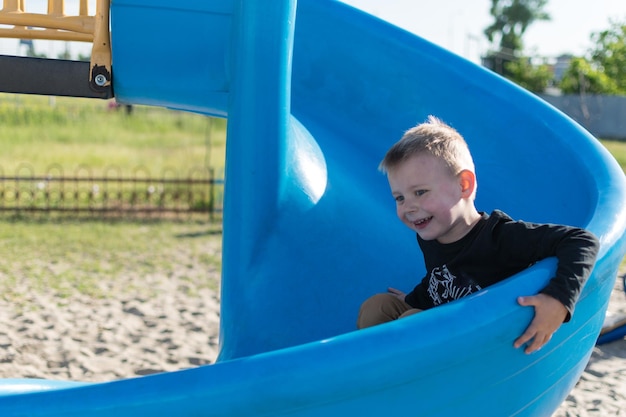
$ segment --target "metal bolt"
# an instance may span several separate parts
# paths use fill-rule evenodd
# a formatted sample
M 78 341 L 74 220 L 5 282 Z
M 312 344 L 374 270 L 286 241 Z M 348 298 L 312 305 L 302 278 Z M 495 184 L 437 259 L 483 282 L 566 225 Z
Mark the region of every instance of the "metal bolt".
M 101 87 L 105 85 L 106 84 L 108 80 L 107 80 L 106 76 L 102 75 L 103 74 L 99 74 L 95 77 L 94 81 L 96 85 Z

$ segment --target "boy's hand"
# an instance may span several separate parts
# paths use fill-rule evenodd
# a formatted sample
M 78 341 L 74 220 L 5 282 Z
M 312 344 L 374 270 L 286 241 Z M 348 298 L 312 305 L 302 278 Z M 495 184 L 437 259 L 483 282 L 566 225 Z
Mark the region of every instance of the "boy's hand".
M 400 290 L 390 287 L 389 286 L 388 291 L 389 293 L 393 295 L 397 298 L 401 300 L 401 301 L 405 301 L 406 294 Z
M 518 348 L 528 342 L 533 341 L 525 348 L 525 353 L 529 354 L 538 350 L 546 344 L 551 338 L 553 333 L 558 329 L 565 319 L 567 314 L 567 310 L 563 304 L 554 298 L 544 294 L 539 294 L 534 296 L 518 297 L 518 303 L 522 306 L 533 306 L 535 309 L 535 316 L 526 330 L 514 343 L 514 347 Z

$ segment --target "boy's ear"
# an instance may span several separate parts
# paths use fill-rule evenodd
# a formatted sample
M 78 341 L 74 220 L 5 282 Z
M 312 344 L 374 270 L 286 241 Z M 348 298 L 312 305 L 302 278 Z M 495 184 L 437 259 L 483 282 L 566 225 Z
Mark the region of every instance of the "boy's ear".
M 461 187 L 462 197 L 467 198 L 471 197 L 474 192 L 476 185 L 476 179 L 475 174 L 471 171 L 466 169 L 459 172 L 459 182 Z

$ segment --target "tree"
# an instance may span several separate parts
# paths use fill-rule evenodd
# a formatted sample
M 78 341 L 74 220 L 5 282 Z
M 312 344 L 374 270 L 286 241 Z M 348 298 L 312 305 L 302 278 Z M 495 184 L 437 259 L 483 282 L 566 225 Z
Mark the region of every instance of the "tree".
M 538 93 L 545 91 L 553 78 L 553 74 L 547 64 L 533 65 L 531 59 L 526 57 L 520 57 L 506 64 L 506 70 L 510 79 L 522 87 L 530 91 Z
M 572 60 L 560 83 L 560 88 L 564 93 L 579 94 L 626 94 L 626 22 L 610 21 L 609 29 L 591 34 L 590 38 L 594 46 L 588 51 L 588 57 L 579 57 Z
M 595 46 L 591 51 L 591 60 L 607 77 L 614 81 L 617 86 L 619 93 L 626 94 L 626 22 L 622 22 L 611 20 L 609 29 L 591 35 L 592 42 Z
M 71 60 L 71 55 L 68 49 L 66 48 L 64 51 L 57 54 L 57 59 L 64 60 Z
M 620 90 L 616 82 L 605 73 L 595 68 L 593 64 L 586 59 L 581 57 L 577 57 L 572 59 L 568 68 L 561 79 L 559 86 L 563 93 L 568 94 L 619 94 Z
M 497 44 L 497 49 L 483 58 L 483 65 L 504 76 L 510 76 L 508 68 L 510 63 L 519 59 L 523 47 L 522 36 L 531 24 L 538 20 L 550 20 L 550 15 L 543 10 L 548 0 L 491 0 L 490 14 L 494 17 L 494 22 L 483 31 L 490 43 Z
M 523 49 L 522 37 L 529 26 L 534 22 L 538 20 L 542 20 L 546 21 L 550 20 L 550 15 L 543 10 L 546 5 L 548 0 L 491 0 L 490 14 L 494 17 L 495 21 L 483 31 L 491 43 L 497 42 L 499 46 L 499 50 L 514 54 Z

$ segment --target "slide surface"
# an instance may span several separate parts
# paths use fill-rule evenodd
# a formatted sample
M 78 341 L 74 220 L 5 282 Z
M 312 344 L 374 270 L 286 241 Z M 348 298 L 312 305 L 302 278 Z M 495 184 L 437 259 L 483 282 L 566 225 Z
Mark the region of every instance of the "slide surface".
M 181 371 L 95 384 L 64 381 L 0 380 L 0 414 L 4 416 L 350 416 L 413 415 L 436 416 L 550 416 L 567 395 L 583 371 L 598 336 L 619 265 L 626 250 L 626 181 L 620 168 L 599 142 L 567 117 L 534 96 L 487 71 L 417 37 L 334 0 L 213 1 L 113 0 L 111 12 L 114 89 L 119 102 L 164 106 L 228 118 L 220 338 L 220 355 L 216 364 Z M 531 320 L 533 311 L 516 305 L 516 297 L 535 293 L 547 283 L 556 266 L 550 258 L 511 278 L 471 296 L 406 319 L 355 332 L 356 314 L 361 301 L 391 285 L 409 291 L 425 271 L 415 237 L 395 216 L 394 202 L 377 165 L 388 147 L 407 129 L 432 114 L 451 124 L 466 137 L 477 166 L 479 211 L 500 209 L 522 220 L 571 224 L 587 228 L 601 238 L 601 253 L 574 315 L 542 350 L 529 356 L 511 345 Z

